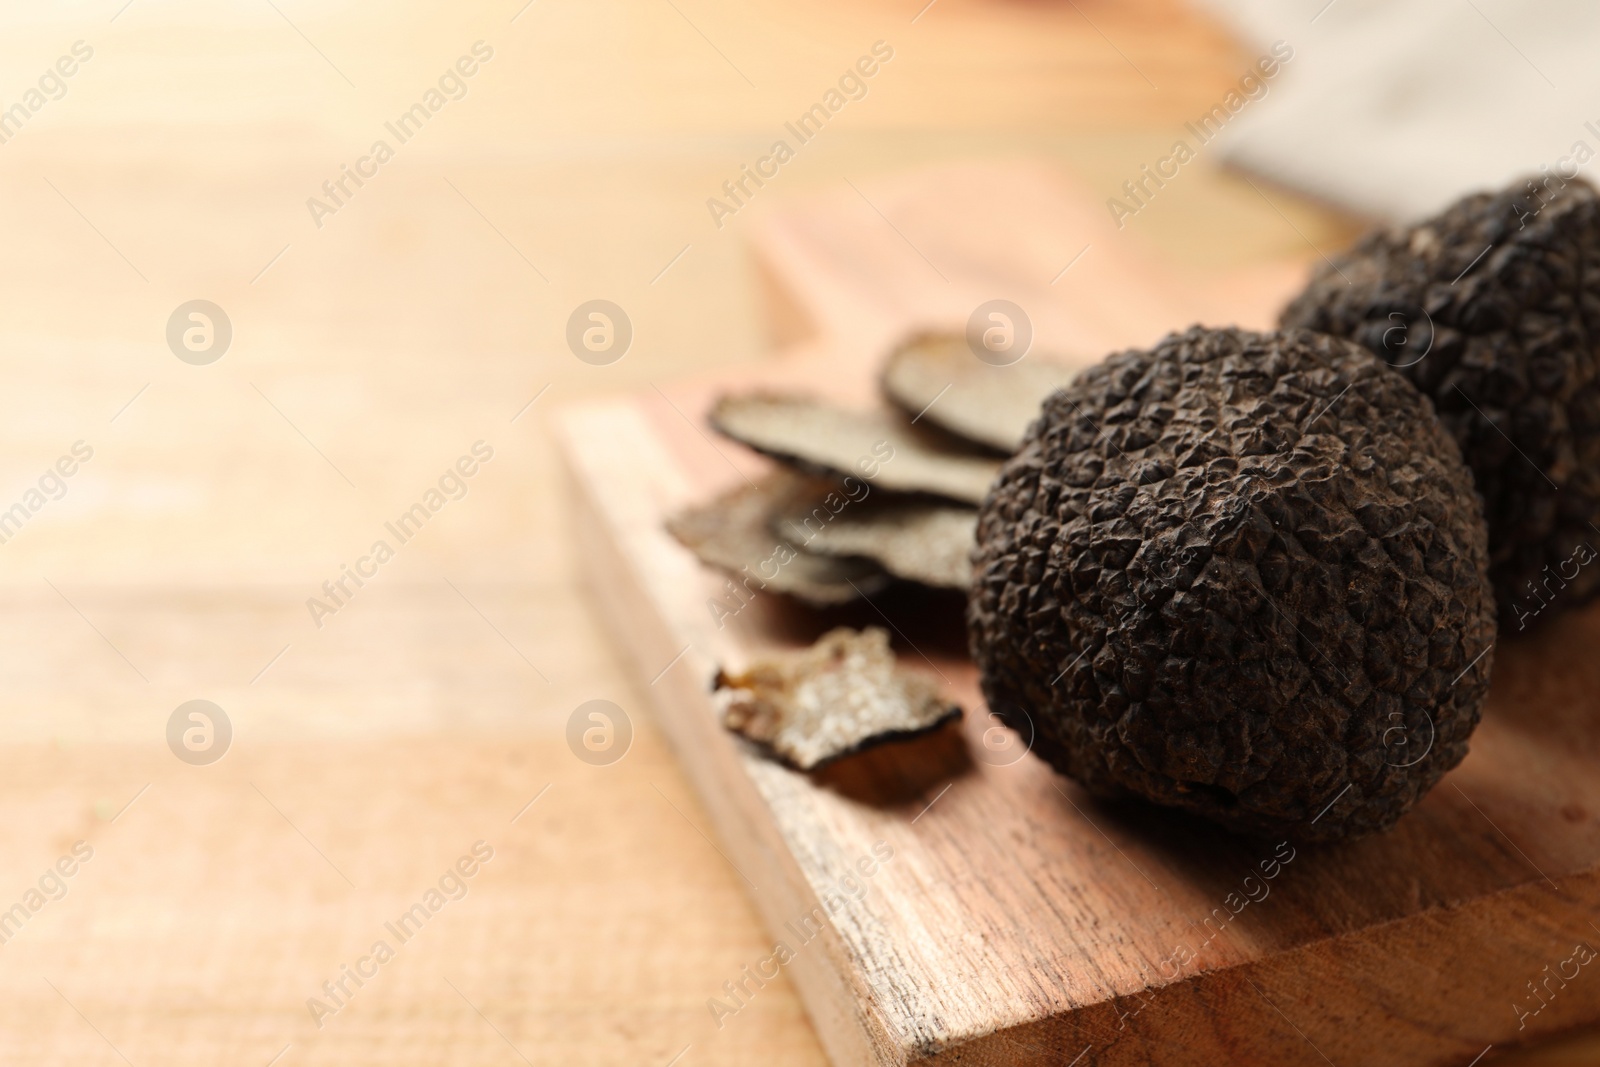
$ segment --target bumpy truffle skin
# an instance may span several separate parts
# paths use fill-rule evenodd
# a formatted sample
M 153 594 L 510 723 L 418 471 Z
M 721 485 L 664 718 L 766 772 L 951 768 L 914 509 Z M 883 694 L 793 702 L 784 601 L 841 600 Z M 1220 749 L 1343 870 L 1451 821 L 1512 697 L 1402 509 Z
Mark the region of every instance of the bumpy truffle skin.
M 1588 183 L 1554 178 L 1547 184 L 1524 183 L 1501 192 L 1466 197 L 1437 217 L 1406 230 L 1373 233 L 1345 256 L 1322 268 L 1282 315 L 1283 326 L 1309 328 L 1357 340 L 1408 377 L 1431 398 L 1442 421 L 1456 438 L 1484 499 L 1494 583 L 1503 630 L 1515 634 L 1600 594 L 1600 566 L 1593 566 L 1600 543 L 1600 234 L 1600 198 Z
M 1423 396 L 1359 345 L 1307 331 L 1264 333 L 1193 328 L 1148 350 L 1116 354 L 1052 396 L 981 507 L 969 610 L 970 639 L 989 706 L 1035 742 L 1036 753 L 1098 795 L 1135 795 L 1198 813 L 1244 833 L 1326 841 L 1388 828 L 1464 756 L 1487 690 L 1495 625 L 1482 514 L 1468 470 Z

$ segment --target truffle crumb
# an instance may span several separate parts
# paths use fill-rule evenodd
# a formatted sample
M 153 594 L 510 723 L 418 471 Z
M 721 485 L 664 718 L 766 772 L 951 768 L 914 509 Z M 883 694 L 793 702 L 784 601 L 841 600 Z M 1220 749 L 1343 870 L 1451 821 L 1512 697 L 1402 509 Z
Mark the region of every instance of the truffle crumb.
M 961 708 L 939 698 L 935 681 L 897 667 L 885 630 L 873 627 L 860 632 L 843 627 L 827 632 L 809 649 L 764 660 L 735 675 L 719 671 L 713 687 L 725 695 L 724 727 L 744 736 L 792 767 L 808 772 L 841 757 L 878 744 L 911 738 L 931 731 L 961 715 Z

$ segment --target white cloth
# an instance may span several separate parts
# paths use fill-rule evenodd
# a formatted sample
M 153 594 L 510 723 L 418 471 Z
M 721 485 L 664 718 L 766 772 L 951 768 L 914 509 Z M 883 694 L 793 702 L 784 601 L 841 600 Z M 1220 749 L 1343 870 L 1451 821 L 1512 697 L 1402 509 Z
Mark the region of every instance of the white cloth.
M 1257 50 L 1285 40 L 1296 52 L 1264 99 L 1251 103 L 1216 141 L 1224 161 L 1378 219 L 1405 220 L 1432 213 L 1465 192 L 1499 186 L 1565 163 L 1567 177 L 1578 164 L 1572 153 L 1579 142 L 1600 158 L 1600 4 L 1593 0 L 1332 0 L 1196 0 L 1229 22 Z M 1599 159 L 1581 169 L 1591 181 L 1600 176 Z

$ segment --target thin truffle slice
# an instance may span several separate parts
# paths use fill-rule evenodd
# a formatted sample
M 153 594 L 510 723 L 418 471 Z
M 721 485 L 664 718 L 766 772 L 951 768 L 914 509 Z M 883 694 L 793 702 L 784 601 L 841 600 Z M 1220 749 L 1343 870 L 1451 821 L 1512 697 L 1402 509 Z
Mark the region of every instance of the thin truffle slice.
M 819 607 L 847 603 L 887 585 L 887 578 L 877 566 L 865 559 L 819 556 L 803 552 L 774 530 L 778 517 L 805 511 L 833 491 L 833 484 L 779 470 L 768 475 L 753 488 L 744 484 L 708 503 L 686 509 L 666 520 L 667 530 L 706 563 L 730 573 L 742 588 L 752 590 L 768 589 L 793 596 Z
M 718 673 L 713 686 L 725 694 L 724 727 L 755 742 L 785 764 L 808 772 L 840 757 L 875 745 L 920 736 L 962 715 L 961 708 L 940 698 L 934 680 L 898 668 L 885 630 L 875 627 L 860 631 L 840 627 L 825 634 L 809 649 L 763 661 L 738 674 Z
M 909 340 L 890 355 L 879 382 L 885 398 L 907 412 L 967 440 L 1009 454 L 1016 450 L 1046 397 L 1072 381 L 1078 370 L 1061 363 L 1032 357 L 1008 366 L 995 366 L 975 358 L 963 334 L 925 334 Z
M 822 555 L 864 557 L 872 560 L 894 577 L 933 587 L 965 591 L 972 581 L 970 557 L 975 541 L 977 509 L 930 500 L 895 497 L 848 507 L 829 517 L 823 509 L 789 516 L 778 529 L 800 539 L 805 551 Z
M 1600 195 L 1587 181 L 1553 178 L 1463 198 L 1438 216 L 1407 229 L 1375 232 L 1317 274 L 1282 314 L 1283 325 L 1309 328 L 1359 341 L 1415 383 L 1432 401 L 1442 422 L 1458 441 L 1486 505 L 1491 566 L 1503 630 L 1516 633 L 1600 594 L 1600 566 L 1596 566 L 1600 519 Z
M 974 505 L 981 502 L 1001 463 L 939 432 L 912 425 L 896 413 L 843 409 L 806 396 L 772 394 L 751 394 L 723 397 L 711 408 L 710 422 L 719 432 L 756 450 L 821 475 L 864 478 L 885 490 L 931 494 Z
M 1238 830 L 1310 840 L 1350 837 L 1389 827 L 1465 755 L 1488 689 L 1496 627 L 1482 511 L 1458 449 L 1418 390 L 1355 343 L 1308 331 L 1270 333 L 1194 328 L 1146 350 L 1115 354 L 1050 399 L 980 512 L 969 615 L 969 638 L 990 709 L 1035 737 L 1035 752 L 1098 795 L 1132 794 L 1196 813 Z

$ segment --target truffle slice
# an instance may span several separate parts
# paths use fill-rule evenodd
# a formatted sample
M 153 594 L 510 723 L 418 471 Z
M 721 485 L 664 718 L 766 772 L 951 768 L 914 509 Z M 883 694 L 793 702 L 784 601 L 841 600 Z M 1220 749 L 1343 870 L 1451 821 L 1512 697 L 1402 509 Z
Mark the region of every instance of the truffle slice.
M 1034 737 L 1037 754 L 1099 795 L 1132 794 L 1197 813 L 1240 831 L 1309 840 L 1347 837 L 1388 828 L 1464 756 L 1487 692 L 1495 630 L 1483 513 L 1459 451 L 1419 392 L 1353 342 L 1304 331 L 1262 333 L 1194 328 L 1146 350 L 1114 355 L 1050 398 L 980 512 L 968 633 L 990 709 Z
M 1071 381 L 1078 371 L 1061 363 L 1032 357 L 1008 366 L 995 366 L 976 359 L 962 334 L 930 334 L 913 338 L 890 355 L 879 382 L 884 395 L 903 410 L 965 439 L 1007 454 L 1015 451 L 1046 397 Z
M 875 627 L 860 631 L 840 627 L 823 635 L 810 649 L 756 663 L 744 672 L 731 675 L 719 671 L 713 685 L 725 695 L 724 726 L 758 744 L 785 763 L 806 772 L 866 747 L 925 734 L 960 716 L 961 708 L 939 698 L 937 684 L 927 677 L 898 669 L 885 631 Z
M 1438 216 L 1410 228 L 1370 234 L 1351 252 L 1316 272 L 1307 288 L 1282 314 L 1283 325 L 1316 329 L 1363 343 L 1429 395 L 1444 425 L 1456 437 L 1485 502 L 1493 580 L 1503 629 L 1515 633 L 1599 594 L 1600 500 L 1600 197 L 1586 181 L 1553 179 L 1463 198 Z
M 717 431 L 758 451 L 821 475 L 863 478 L 886 490 L 931 494 L 970 504 L 980 503 L 999 467 L 999 460 L 946 438 L 942 433 L 913 425 L 895 413 L 842 409 L 812 398 L 794 395 L 754 394 L 723 397 L 713 407 L 709 420 Z
M 667 519 L 667 530 L 706 563 L 733 574 L 736 582 L 755 590 L 766 588 L 793 596 L 819 607 L 848 603 L 887 584 L 887 578 L 879 568 L 865 559 L 822 556 L 805 553 L 774 531 L 778 517 L 808 510 L 834 490 L 832 483 L 800 476 L 787 471 L 774 471 L 753 488 L 743 484 L 707 504 L 691 507 Z
M 971 580 L 970 555 L 975 542 L 977 511 L 969 507 L 919 499 L 895 498 L 845 508 L 830 516 L 822 509 L 789 516 L 778 529 L 800 539 L 805 551 L 830 556 L 855 556 L 869 558 L 895 577 L 933 587 L 965 591 Z

